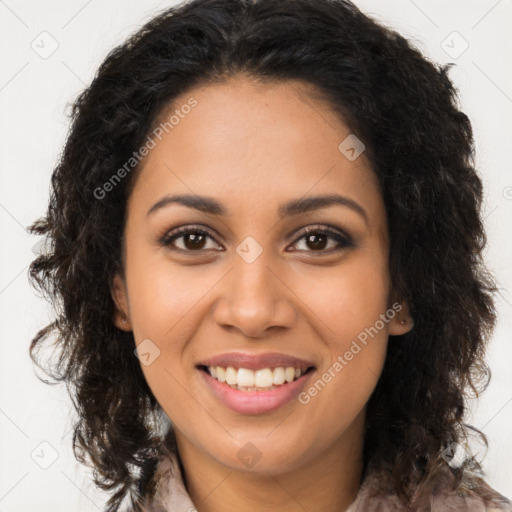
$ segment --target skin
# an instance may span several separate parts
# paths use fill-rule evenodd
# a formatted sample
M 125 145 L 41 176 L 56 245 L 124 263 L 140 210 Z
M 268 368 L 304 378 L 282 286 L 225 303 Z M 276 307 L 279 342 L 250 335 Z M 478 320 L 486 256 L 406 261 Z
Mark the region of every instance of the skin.
M 361 481 L 365 407 L 384 366 L 388 334 L 401 335 L 413 327 L 406 305 L 306 406 L 296 400 L 270 413 L 255 415 L 237 414 L 216 401 L 195 366 L 208 357 L 235 350 L 250 353 L 280 352 L 312 361 L 317 371 L 312 384 L 348 350 L 358 334 L 374 324 L 395 302 L 388 267 L 389 237 L 384 204 L 377 180 L 364 154 L 350 162 L 337 147 L 351 132 L 327 104 L 309 94 L 312 87 L 299 81 L 260 84 L 239 75 L 223 84 L 192 89 L 174 101 L 173 110 L 194 97 L 198 105 L 158 142 L 144 160 L 128 202 L 124 247 L 124 276 L 115 276 L 112 293 L 118 309 L 113 322 L 122 330 L 132 330 L 137 345 L 149 338 L 161 354 L 142 370 L 158 402 L 174 424 L 188 492 L 199 512 L 272 510 L 287 511 L 345 510 L 356 497 Z M 343 195 L 358 203 L 366 211 L 367 220 L 348 206 L 333 205 L 298 215 L 278 216 L 278 206 L 290 200 L 331 193 Z M 195 194 L 213 197 L 223 204 L 230 215 L 218 216 L 173 203 L 147 216 L 148 210 L 166 194 Z M 349 235 L 354 245 L 327 254 L 340 243 L 330 237 L 324 245 L 306 242 L 302 228 L 319 224 L 317 233 L 328 224 Z M 198 250 L 185 235 L 166 247 L 158 243 L 161 236 L 180 226 L 196 224 L 211 230 L 215 238 L 207 237 Z M 235 250 L 248 235 L 255 239 L 264 252 L 249 264 Z M 249 442 L 256 446 L 262 458 L 249 468 L 236 455 Z

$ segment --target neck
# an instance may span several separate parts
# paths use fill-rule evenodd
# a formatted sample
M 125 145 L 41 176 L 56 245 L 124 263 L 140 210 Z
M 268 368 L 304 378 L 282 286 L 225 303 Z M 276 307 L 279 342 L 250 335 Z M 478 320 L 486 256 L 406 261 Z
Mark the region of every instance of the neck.
M 185 486 L 198 512 L 250 512 L 261 509 L 263 505 L 266 510 L 279 510 L 279 512 L 296 512 L 329 510 L 344 512 L 355 499 L 360 488 L 363 466 L 363 449 L 364 413 L 344 432 L 343 437 L 299 467 L 280 473 L 264 470 L 256 471 L 244 471 L 234 470 L 199 450 L 180 432 L 176 432 L 177 447 L 184 471 Z

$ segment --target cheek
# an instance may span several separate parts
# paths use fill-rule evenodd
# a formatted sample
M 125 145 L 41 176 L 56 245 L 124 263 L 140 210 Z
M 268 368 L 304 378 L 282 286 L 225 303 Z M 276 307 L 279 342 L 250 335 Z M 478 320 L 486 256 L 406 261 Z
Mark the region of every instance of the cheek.
M 318 372 L 317 378 L 303 397 L 303 402 L 316 411 L 314 415 L 326 419 L 326 428 L 334 428 L 338 423 L 338 418 L 353 418 L 362 409 L 369 398 L 378 380 L 385 362 L 388 336 L 388 323 L 382 320 L 381 314 L 385 317 L 388 309 L 387 301 L 390 283 L 389 276 L 384 258 L 369 254 L 368 258 L 356 258 L 328 273 L 318 275 L 318 279 L 304 281 L 302 293 L 307 297 L 307 305 L 319 320 L 316 324 L 326 352 L 325 364 Z
M 173 263 L 163 255 L 156 257 L 145 257 L 141 250 L 140 255 L 134 251 L 130 263 L 127 267 L 128 272 L 127 277 L 130 300 L 130 313 L 134 318 L 135 329 L 134 334 L 136 340 L 151 337 L 163 342 L 170 339 L 181 340 L 182 336 L 177 335 L 195 314 L 196 309 L 210 289 L 214 286 L 215 282 L 212 271 L 208 273 L 196 266 L 184 266 Z
M 302 298 L 310 310 L 320 320 L 319 324 L 329 338 L 341 339 L 335 345 L 340 344 L 342 349 L 344 342 L 355 337 L 363 330 L 373 325 L 386 310 L 390 285 L 390 279 L 386 264 L 381 254 L 364 254 L 360 253 L 348 259 L 341 265 L 327 269 L 319 269 L 313 273 L 298 275 L 296 281 L 297 285 L 296 294 Z
M 130 309 L 134 319 L 133 331 L 142 371 L 149 386 L 160 405 L 169 417 L 180 418 L 194 413 L 194 404 L 186 390 L 189 369 L 184 366 L 184 353 L 191 349 L 186 340 L 193 338 L 197 325 L 195 319 L 201 299 L 208 288 L 199 286 L 195 280 L 186 279 L 182 273 L 173 268 L 164 269 L 155 264 L 138 272 L 133 272 L 132 276 L 130 296 Z M 150 364 L 145 364 L 147 359 L 144 354 L 149 352 L 151 359 Z
M 216 272 L 206 265 L 185 265 L 176 263 L 162 253 L 156 254 L 133 247 L 127 262 L 127 282 L 130 301 L 130 313 L 133 318 L 133 332 L 142 369 L 146 380 L 156 398 L 168 415 L 178 418 L 194 411 L 194 402 L 187 391 L 190 378 L 190 362 L 198 359 L 196 344 L 190 343 L 208 312 L 208 300 L 225 271 Z M 144 352 L 157 355 L 149 364 L 145 364 Z

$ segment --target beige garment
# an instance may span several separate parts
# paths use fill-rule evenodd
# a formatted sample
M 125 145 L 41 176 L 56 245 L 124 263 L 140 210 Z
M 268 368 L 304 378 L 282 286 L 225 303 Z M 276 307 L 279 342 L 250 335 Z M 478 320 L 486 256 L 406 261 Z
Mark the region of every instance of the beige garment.
M 439 491 L 430 498 L 430 502 L 411 509 L 405 508 L 394 494 L 382 491 L 382 481 L 390 481 L 383 476 L 370 473 L 364 480 L 354 501 L 345 512 L 505 512 L 512 512 L 512 503 L 484 483 L 479 484 L 491 497 L 491 503 L 486 506 L 481 498 L 477 495 L 470 493 L 466 496 L 462 496 L 455 491 L 446 490 L 449 483 L 448 477 Z M 156 484 L 154 497 L 151 501 L 147 500 L 142 507 L 142 512 L 197 512 L 184 484 L 177 458 L 175 453 L 170 452 L 159 462 L 153 478 Z M 370 491 L 374 491 L 378 489 L 376 497 L 370 497 Z M 469 487 L 476 485 L 469 478 Z

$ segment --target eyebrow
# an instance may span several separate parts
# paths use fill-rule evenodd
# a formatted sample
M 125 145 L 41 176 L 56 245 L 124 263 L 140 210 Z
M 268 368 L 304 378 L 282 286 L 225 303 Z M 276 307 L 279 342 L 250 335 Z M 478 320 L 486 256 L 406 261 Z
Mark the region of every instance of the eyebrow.
M 336 194 L 329 194 L 293 200 L 281 205 L 278 209 L 278 213 L 280 217 L 296 215 L 320 209 L 338 204 L 349 208 L 360 215 L 368 225 L 368 216 L 364 208 L 355 201 L 347 197 Z M 153 215 L 156 212 L 172 204 L 178 204 L 210 214 L 220 216 L 229 216 L 227 209 L 218 201 L 210 197 L 195 195 L 182 194 L 171 196 L 167 195 L 163 197 L 152 206 L 147 212 L 146 217 Z

